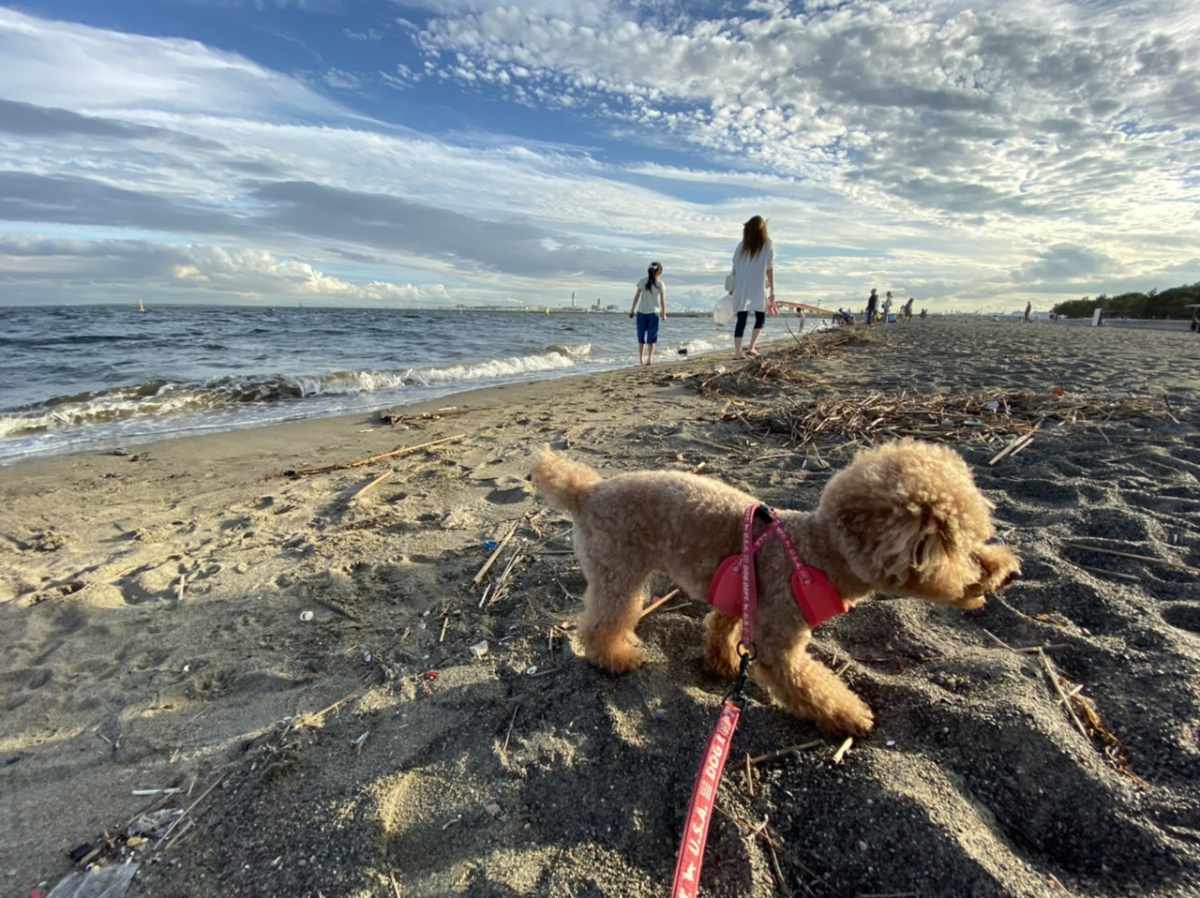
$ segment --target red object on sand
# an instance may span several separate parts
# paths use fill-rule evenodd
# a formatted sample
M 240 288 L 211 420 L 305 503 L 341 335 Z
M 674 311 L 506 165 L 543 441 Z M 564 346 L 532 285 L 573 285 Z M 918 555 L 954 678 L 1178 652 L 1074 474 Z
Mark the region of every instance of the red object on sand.
M 847 607 L 824 571 L 803 562 L 777 516 L 769 512 L 772 522 L 757 540 L 753 540 L 752 529 L 753 516 L 758 506 L 751 506 L 747 511 L 747 528 L 743 536 L 743 554 L 729 556 L 721 561 L 711 583 L 707 600 L 710 605 L 722 613 L 732 617 L 744 617 L 742 643 L 749 646 L 749 628 L 746 624 L 747 612 L 752 612 L 757 596 L 753 558 L 769 538 L 778 538 L 783 544 L 793 566 L 790 582 L 793 598 L 810 628 L 814 629 L 822 623 L 847 611 Z M 750 597 L 745 594 L 746 584 L 742 575 L 743 561 L 750 558 Z
M 671 898 L 695 898 L 699 893 L 700 876 L 708 830 L 720 781 L 728 756 L 740 714 L 740 709 L 732 700 L 726 699 L 715 728 L 709 739 L 694 785 L 673 879 Z

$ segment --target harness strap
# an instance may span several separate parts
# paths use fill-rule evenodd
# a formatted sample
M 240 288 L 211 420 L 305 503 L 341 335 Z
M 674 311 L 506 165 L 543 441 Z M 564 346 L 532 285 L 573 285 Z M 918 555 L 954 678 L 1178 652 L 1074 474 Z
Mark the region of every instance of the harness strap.
M 794 570 L 799 570 L 805 567 L 804 563 L 801 558 L 793 542 L 777 517 L 774 524 L 776 533 L 788 556 Z
M 752 632 L 753 628 L 753 619 L 757 601 L 756 567 L 754 561 L 754 556 L 757 549 L 753 534 L 754 522 L 759 506 L 752 504 L 746 508 L 743 529 L 743 542 L 741 566 L 742 582 L 742 627 L 739 647 L 745 654 L 752 654 L 753 650 Z M 764 541 L 770 531 L 770 527 L 763 535 Z

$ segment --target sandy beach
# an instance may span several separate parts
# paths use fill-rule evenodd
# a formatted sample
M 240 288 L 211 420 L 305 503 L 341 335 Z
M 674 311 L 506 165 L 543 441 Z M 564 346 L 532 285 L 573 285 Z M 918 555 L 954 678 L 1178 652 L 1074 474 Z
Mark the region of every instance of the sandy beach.
M 22 896 L 77 869 L 68 853 L 99 863 L 130 856 L 141 862 L 131 896 L 652 896 L 666 893 L 696 762 L 726 687 L 701 670 L 701 603 L 679 595 L 641 622 L 651 663 L 620 679 L 590 668 L 571 639 L 583 585 L 564 518 L 539 503 L 526 479 L 531 453 L 546 443 L 607 473 L 644 468 L 702 470 L 781 507 L 807 509 L 857 445 L 886 435 L 889 402 L 937 393 L 1072 399 L 1082 411 L 1044 420 L 1022 451 L 989 465 L 1019 427 L 929 420 L 919 426 L 962 451 L 995 509 L 1001 537 L 1023 558 L 1024 578 L 981 612 L 963 613 L 884 595 L 820 630 L 814 646 L 876 710 L 877 729 L 834 763 L 836 744 L 752 694 L 710 836 L 703 895 L 953 898 L 1200 895 L 1200 343 L 1194 334 L 932 319 L 891 326 L 867 341 L 826 346 L 834 337 L 771 344 L 769 356 L 788 356 L 792 380 L 739 382 L 744 363 L 721 357 L 485 390 L 396 410 L 396 424 L 364 414 L 27 462 L 0 471 L 0 893 Z M 858 437 L 833 423 L 809 446 L 771 424 L 776 404 L 850 400 L 878 392 L 881 421 Z M 302 472 L 436 442 L 368 465 Z M 751 793 L 743 759 L 812 744 L 753 766 Z M 160 810 L 158 825 L 130 838 L 130 822 Z M 492 568 L 477 578 L 494 542 L 510 534 Z

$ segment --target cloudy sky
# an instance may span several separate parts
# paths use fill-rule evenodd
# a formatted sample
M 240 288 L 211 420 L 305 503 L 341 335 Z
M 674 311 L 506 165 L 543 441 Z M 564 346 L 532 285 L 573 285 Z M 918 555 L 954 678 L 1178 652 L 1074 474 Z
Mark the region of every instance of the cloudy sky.
M 872 284 L 936 309 L 999 309 L 1200 280 L 1200 11 L 1194 0 L 1007 0 L 1003 3 L 738 0 L 515 0 L 507 6 L 470 0 L 33 0 L 0 8 L 0 303 L 130 301 L 417 305 L 569 302 L 570 294 L 624 303 L 649 260 L 661 260 L 676 304 L 712 305 L 744 219 L 759 212 L 771 222 L 781 295 L 828 305 L 859 304 Z

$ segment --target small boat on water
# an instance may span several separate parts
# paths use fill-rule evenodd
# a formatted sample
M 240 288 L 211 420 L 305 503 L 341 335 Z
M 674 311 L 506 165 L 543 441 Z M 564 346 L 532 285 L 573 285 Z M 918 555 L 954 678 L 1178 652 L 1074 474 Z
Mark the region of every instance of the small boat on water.
M 138 309 L 139 313 L 144 313 L 146 310 L 143 301 L 139 298 Z

